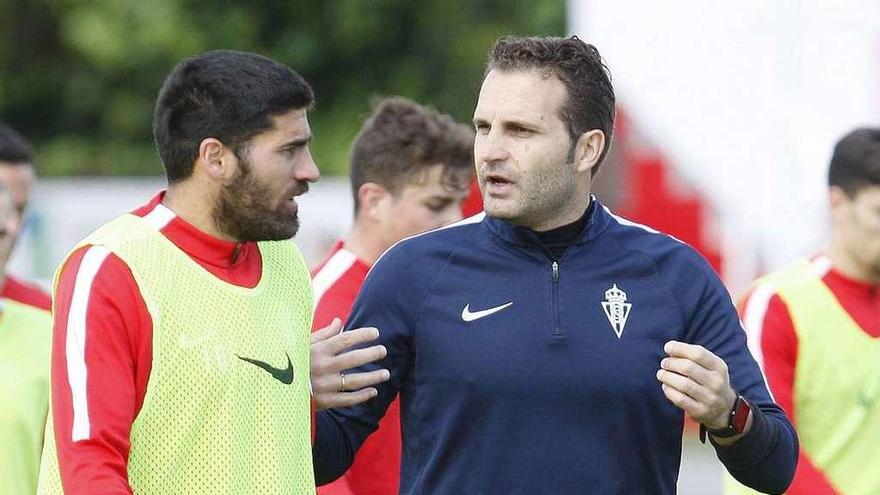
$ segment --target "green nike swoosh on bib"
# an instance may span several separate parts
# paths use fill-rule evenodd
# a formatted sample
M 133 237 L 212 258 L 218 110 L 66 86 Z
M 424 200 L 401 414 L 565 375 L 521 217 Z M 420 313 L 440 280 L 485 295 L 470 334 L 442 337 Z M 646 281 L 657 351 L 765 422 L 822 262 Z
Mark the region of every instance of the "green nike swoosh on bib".
M 292 363 L 288 354 L 284 353 L 287 358 L 287 367 L 283 369 L 274 367 L 262 361 L 236 355 L 238 358 L 242 360 L 255 365 L 270 373 L 277 380 L 287 385 L 291 384 L 293 382 L 294 374 Z

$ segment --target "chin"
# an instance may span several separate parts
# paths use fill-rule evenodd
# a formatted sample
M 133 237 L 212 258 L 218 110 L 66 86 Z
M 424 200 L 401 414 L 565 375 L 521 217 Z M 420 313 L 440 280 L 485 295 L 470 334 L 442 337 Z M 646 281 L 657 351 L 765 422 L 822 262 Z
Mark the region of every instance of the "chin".
M 517 212 L 513 211 L 509 208 L 498 207 L 496 204 L 495 206 L 489 205 L 484 205 L 484 211 L 488 216 L 499 219 L 516 223 L 515 221 L 519 216 Z

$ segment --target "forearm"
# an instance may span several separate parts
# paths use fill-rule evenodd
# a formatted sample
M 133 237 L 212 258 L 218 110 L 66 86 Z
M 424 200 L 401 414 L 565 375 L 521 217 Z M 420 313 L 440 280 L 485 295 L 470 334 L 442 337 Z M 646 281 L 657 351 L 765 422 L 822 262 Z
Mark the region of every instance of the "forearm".
M 330 410 L 317 412 L 315 419 L 316 423 L 316 434 L 313 446 L 313 456 L 315 480 L 317 485 L 323 485 L 331 482 L 343 475 L 353 462 L 355 453 L 350 442 L 341 425 L 336 422 L 341 420 L 332 416 Z
M 782 493 L 787 489 L 793 478 L 798 456 L 798 442 L 796 434 L 781 409 L 774 405 L 762 407 L 755 406 L 753 413 L 753 421 L 749 432 L 732 445 L 723 446 L 719 444 L 709 435 L 718 457 L 733 477 L 746 486 L 767 493 Z

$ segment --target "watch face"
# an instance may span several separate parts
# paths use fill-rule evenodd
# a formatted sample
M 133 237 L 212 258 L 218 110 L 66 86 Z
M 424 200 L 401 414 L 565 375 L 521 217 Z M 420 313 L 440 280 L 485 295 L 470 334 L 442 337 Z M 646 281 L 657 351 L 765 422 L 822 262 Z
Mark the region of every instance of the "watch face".
M 734 407 L 731 417 L 730 426 L 737 434 L 744 432 L 749 417 L 751 413 L 751 407 L 747 401 L 741 396 L 739 396 L 736 401 Z

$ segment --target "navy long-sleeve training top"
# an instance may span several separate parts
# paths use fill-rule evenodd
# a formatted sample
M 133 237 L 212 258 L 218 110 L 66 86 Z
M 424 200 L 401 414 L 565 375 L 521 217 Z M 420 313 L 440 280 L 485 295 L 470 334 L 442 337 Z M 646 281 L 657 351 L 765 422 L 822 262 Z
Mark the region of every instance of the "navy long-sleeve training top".
M 402 399 L 403 456 L 400 490 L 402 494 L 675 494 L 681 454 L 683 411 L 666 399 L 656 378 L 665 343 L 673 339 L 704 346 L 727 362 L 733 388 L 757 407 L 751 432 L 731 447 L 714 446 L 719 458 L 738 481 L 767 493 L 783 493 L 793 476 L 797 457 L 797 438 L 790 421 L 770 397 L 757 364 L 748 351 L 744 334 L 729 294 L 705 260 L 690 247 L 669 236 L 617 217 L 593 198 L 585 229 L 558 260 L 553 260 L 533 231 L 494 218 L 479 216 L 400 242 L 381 258 L 368 277 L 356 301 L 346 328 L 376 326 L 389 355 L 381 362 L 362 367 L 362 371 L 385 367 L 391 371 L 391 381 L 378 387 L 379 397 L 360 406 L 319 412 L 314 450 L 316 478 L 321 484 L 341 476 L 398 391 Z

